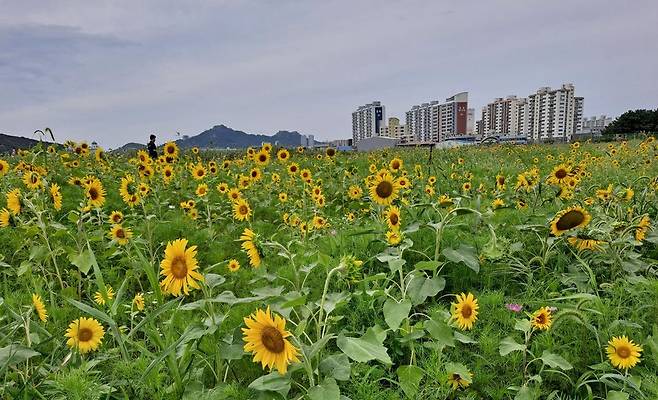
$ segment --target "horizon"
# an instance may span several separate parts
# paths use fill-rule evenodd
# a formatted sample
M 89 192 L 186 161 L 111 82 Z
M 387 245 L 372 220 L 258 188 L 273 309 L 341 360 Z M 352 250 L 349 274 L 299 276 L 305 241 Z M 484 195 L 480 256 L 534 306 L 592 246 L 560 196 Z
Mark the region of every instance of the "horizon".
M 195 5 L 159 2 L 90 4 L 73 0 L 63 4 L 3 1 L 0 19 L 0 86 L 6 90 L 0 108 L 0 132 L 29 138 L 35 130 L 51 127 L 58 142 L 67 139 L 93 141 L 106 148 L 116 148 L 130 142 L 145 143 L 153 131 L 161 143 L 176 138 L 176 132 L 192 137 L 218 124 L 252 134 L 272 135 L 280 130 L 297 131 L 324 141 L 351 138 L 351 113 L 359 106 L 377 100 L 386 106 L 386 117 L 400 117 L 414 105 L 446 98 L 464 90 L 469 93 L 469 105 L 478 121 L 482 107 L 496 98 L 512 95 L 524 97 L 547 85 L 554 88 L 569 82 L 575 85 L 576 95 L 584 97 L 584 116 L 617 116 L 630 109 L 652 109 L 658 105 L 658 83 L 653 75 L 658 68 L 658 55 L 643 43 L 656 43 L 658 32 L 653 21 L 658 12 L 658 3 L 644 0 L 625 8 L 612 1 L 510 3 L 503 1 L 459 5 L 422 1 L 402 4 L 382 1 L 310 3 L 200 2 Z

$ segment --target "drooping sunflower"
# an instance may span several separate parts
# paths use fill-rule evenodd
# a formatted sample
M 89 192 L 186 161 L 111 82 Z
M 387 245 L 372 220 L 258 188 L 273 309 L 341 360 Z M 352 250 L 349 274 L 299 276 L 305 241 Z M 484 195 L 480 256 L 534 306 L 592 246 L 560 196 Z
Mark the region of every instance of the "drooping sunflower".
M 8 227 L 10 225 L 10 221 L 11 215 L 10 211 L 3 207 L 0 211 L 0 228 Z
M 17 188 L 12 190 L 6 194 L 7 207 L 13 215 L 19 215 L 22 209 L 21 194 L 20 190 Z
M 254 355 L 253 361 L 261 363 L 263 368 L 267 367 L 271 370 L 276 368 L 280 375 L 285 375 L 289 365 L 293 362 L 299 362 L 298 356 L 299 350 L 286 339 L 292 335 L 285 328 L 286 320 L 277 314 L 272 315 L 269 307 L 265 310 L 260 309 L 248 317 L 244 318 L 244 322 L 247 328 L 242 328 L 243 334 L 243 339 L 245 343 L 244 350 Z
M 259 267 L 261 263 L 261 258 L 260 254 L 256 241 L 257 237 L 255 233 L 250 228 L 245 228 L 239 240 L 242 241 L 241 248 L 246 251 L 248 256 L 250 265 L 255 268 Z
M 387 224 L 390 230 L 399 230 L 401 225 L 401 221 L 400 212 L 399 208 L 394 206 L 390 206 L 387 210 L 385 215 Z
M 85 184 L 85 194 L 87 198 L 89 206 L 96 208 L 102 207 L 105 202 L 106 193 L 100 180 L 94 179 L 90 183 Z
M 55 184 L 57 183 L 52 183 L 49 188 L 51 199 L 52 199 L 55 210 L 61 210 L 62 204 L 62 196 L 59 185 Z
M 472 380 L 472 375 L 469 371 L 467 376 L 463 376 L 456 372 L 452 372 L 448 374 L 447 382 L 452 388 L 454 390 L 467 388 L 470 384 Z
M 160 274 L 165 277 L 160 283 L 163 290 L 175 296 L 181 296 L 181 288 L 185 295 L 189 295 L 189 287 L 199 289 L 200 287 L 197 281 L 204 281 L 204 277 L 197 271 L 198 267 L 198 263 L 196 257 L 197 247 L 193 246 L 186 248 L 188 243 L 187 239 L 177 239 L 172 242 L 168 242 L 165 251 L 165 256 L 161 263 L 161 270 Z
M 477 318 L 479 306 L 477 300 L 472 293 L 465 294 L 464 292 L 456 296 L 456 302 L 451 304 L 451 319 L 455 320 L 460 329 L 465 330 L 471 330 Z
M 83 354 L 95 350 L 100 346 L 105 333 L 105 332 L 101 324 L 96 320 L 92 318 L 80 317 L 80 318 L 71 322 L 66 332 L 65 337 L 68 337 L 67 344 L 71 349 L 78 349 L 79 352 Z
M 400 243 L 402 239 L 402 237 L 399 231 L 391 230 L 390 230 L 386 232 L 386 238 L 389 245 L 394 246 Z
M 646 215 L 644 215 L 640 220 L 635 231 L 635 239 L 638 241 L 642 241 L 646 238 L 646 234 L 650 228 L 651 224 L 650 218 Z
M 496 176 L 496 188 L 499 190 L 504 190 L 505 188 L 505 183 L 506 179 L 504 175 L 500 175 L 500 174 Z
M 439 197 L 438 202 L 441 207 L 447 207 L 453 205 L 454 203 L 453 199 L 449 196 L 445 194 L 443 194 Z
M 233 215 L 234 219 L 241 221 L 245 221 L 252 215 L 252 211 L 250 207 L 248 202 L 243 198 L 239 198 L 238 200 L 234 202 L 233 207 Z
M 547 330 L 551 327 L 552 323 L 552 315 L 550 309 L 547 307 L 542 307 L 533 314 L 531 318 L 531 323 L 534 328 L 541 330 Z
M 578 206 L 574 206 L 558 212 L 550 224 L 551 233 L 557 237 L 570 230 L 587 226 L 591 220 L 591 215 L 584 209 Z
M 138 293 L 134 296 L 132 304 L 140 311 L 143 311 L 145 307 L 144 297 L 142 293 Z
M 109 235 L 109 237 L 116 242 L 121 245 L 126 245 L 132 237 L 133 233 L 131 229 L 124 227 L 120 224 L 116 224 L 112 226 Z
M 230 259 L 227 266 L 229 271 L 231 272 L 235 272 L 239 270 L 240 269 L 240 265 L 239 261 L 235 259 Z
M 32 297 L 32 302 L 39 319 L 43 322 L 46 322 L 48 317 L 46 308 L 41 298 L 42 297 L 37 294 L 33 294 Z
M 573 247 L 580 251 L 587 250 L 593 251 L 600 250 L 600 245 L 605 242 L 598 240 L 585 237 L 575 236 L 570 236 L 567 240 Z
M 371 199 L 378 204 L 383 205 L 390 205 L 398 196 L 400 188 L 398 181 L 392 177 L 388 171 L 377 175 L 374 179 L 369 191 Z
M 625 336 L 613 337 L 608 343 L 607 352 L 608 358 L 613 366 L 617 368 L 628 369 L 633 367 L 641 361 L 641 353 L 643 350 L 641 346 L 636 344 Z

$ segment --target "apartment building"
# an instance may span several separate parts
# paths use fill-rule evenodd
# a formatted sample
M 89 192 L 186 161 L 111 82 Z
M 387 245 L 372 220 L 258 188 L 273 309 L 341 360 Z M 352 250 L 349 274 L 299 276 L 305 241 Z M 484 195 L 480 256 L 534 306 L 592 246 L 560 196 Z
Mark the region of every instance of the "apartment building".
M 445 102 L 433 101 L 413 106 L 410 110 L 406 112 L 406 125 L 407 133 L 414 141 L 423 142 L 440 142 L 450 138 L 467 135 L 468 92 L 461 92 L 451 97 L 447 98 Z
M 358 107 L 352 114 L 353 145 L 354 145 L 363 139 L 379 135 L 380 129 L 383 126 L 385 117 L 385 108 L 380 101 L 373 101 L 375 102 Z
M 527 134 L 528 128 L 528 104 L 527 99 L 514 96 L 509 96 L 506 98 L 497 98 L 482 109 L 481 125 L 477 133 L 484 136 L 498 135 L 496 136 L 515 136 Z
M 408 133 L 406 125 L 400 124 L 399 118 L 395 117 L 389 117 L 387 125 L 380 127 L 379 137 L 380 136 L 395 138 L 400 139 L 400 142 L 407 142 L 412 140 L 412 137 Z

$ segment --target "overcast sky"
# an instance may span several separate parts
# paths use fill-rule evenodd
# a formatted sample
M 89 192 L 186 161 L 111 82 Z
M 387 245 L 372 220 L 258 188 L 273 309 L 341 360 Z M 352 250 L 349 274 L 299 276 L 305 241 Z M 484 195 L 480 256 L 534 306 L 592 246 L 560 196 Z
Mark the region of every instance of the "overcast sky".
M 526 96 L 542 86 L 558 86 L 565 81 L 575 83 L 577 95 L 585 97 L 585 116 L 604 114 L 615 116 L 630 108 L 658 108 L 658 0 L 611 1 L 543 0 L 534 1 L 342 0 L 181 1 L 177 0 L 89 1 L 0 0 L 0 132 L 31 137 L 33 130 L 51 126 L 57 139 L 94 140 L 109 149 L 131 141 L 146 142 L 149 132 L 156 132 L 160 143 L 177 133 L 193 135 L 221 123 L 246 132 L 271 134 L 279 130 L 297 130 L 324 139 L 351 138 L 351 112 L 359 105 L 378 99 L 385 104 L 388 116 L 401 116 L 414 104 L 443 99 L 461 91 L 469 91 L 469 107 L 479 109 L 494 98 L 513 94 Z

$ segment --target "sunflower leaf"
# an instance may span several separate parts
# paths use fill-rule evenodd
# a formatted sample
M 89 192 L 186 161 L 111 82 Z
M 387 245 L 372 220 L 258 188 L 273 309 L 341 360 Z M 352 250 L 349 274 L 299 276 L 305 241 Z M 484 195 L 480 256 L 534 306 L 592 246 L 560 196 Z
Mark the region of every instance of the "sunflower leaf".
M 326 378 L 324 382 L 320 385 L 315 386 L 311 388 L 308 392 L 308 398 L 311 400 L 340 400 L 340 390 L 334 378 Z
M 383 307 L 384 316 L 387 324 L 393 331 L 397 331 L 397 330 L 402 322 L 409 314 L 412 305 L 410 300 L 406 299 L 399 302 L 389 298 L 386 301 Z
M 609 391 L 607 395 L 606 400 L 628 400 L 629 398 L 629 394 L 618 391 Z
M 477 256 L 475 248 L 461 244 L 457 249 L 449 248 L 445 248 L 442 252 L 443 256 L 450 261 L 457 263 L 462 263 L 464 264 L 477 273 L 479 270 L 479 260 Z
M 4 369 L 21 363 L 26 361 L 31 358 L 40 355 L 40 353 L 33 350 L 20 344 L 13 343 L 0 349 L 0 371 L 4 370 Z
M 360 338 L 355 338 L 343 336 L 342 333 L 337 340 L 337 346 L 351 359 L 358 362 L 367 362 L 375 359 L 380 361 L 385 364 L 389 365 L 393 363 L 388 355 L 386 347 L 383 344 L 383 340 L 371 327 L 365 335 Z M 384 332 L 384 339 L 386 335 Z
M 571 364 L 566 360 L 562 357 L 556 354 L 550 352 L 546 350 L 544 350 L 540 358 L 544 364 L 552 368 L 559 368 L 563 370 L 569 370 L 573 368 Z
M 424 370 L 416 366 L 412 365 L 405 365 L 398 368 L 396 372 L 397 372 L 400 387 L 408 398 L 415 398 L 418 391 L 420 383 L 425 374 Z
M 517 351 L 526 351 L 526 345 L 517 343 L 511 336 L 507 336 L 500 342 L 499 351 L 500 355 L 505 356 L 512 352 Z

